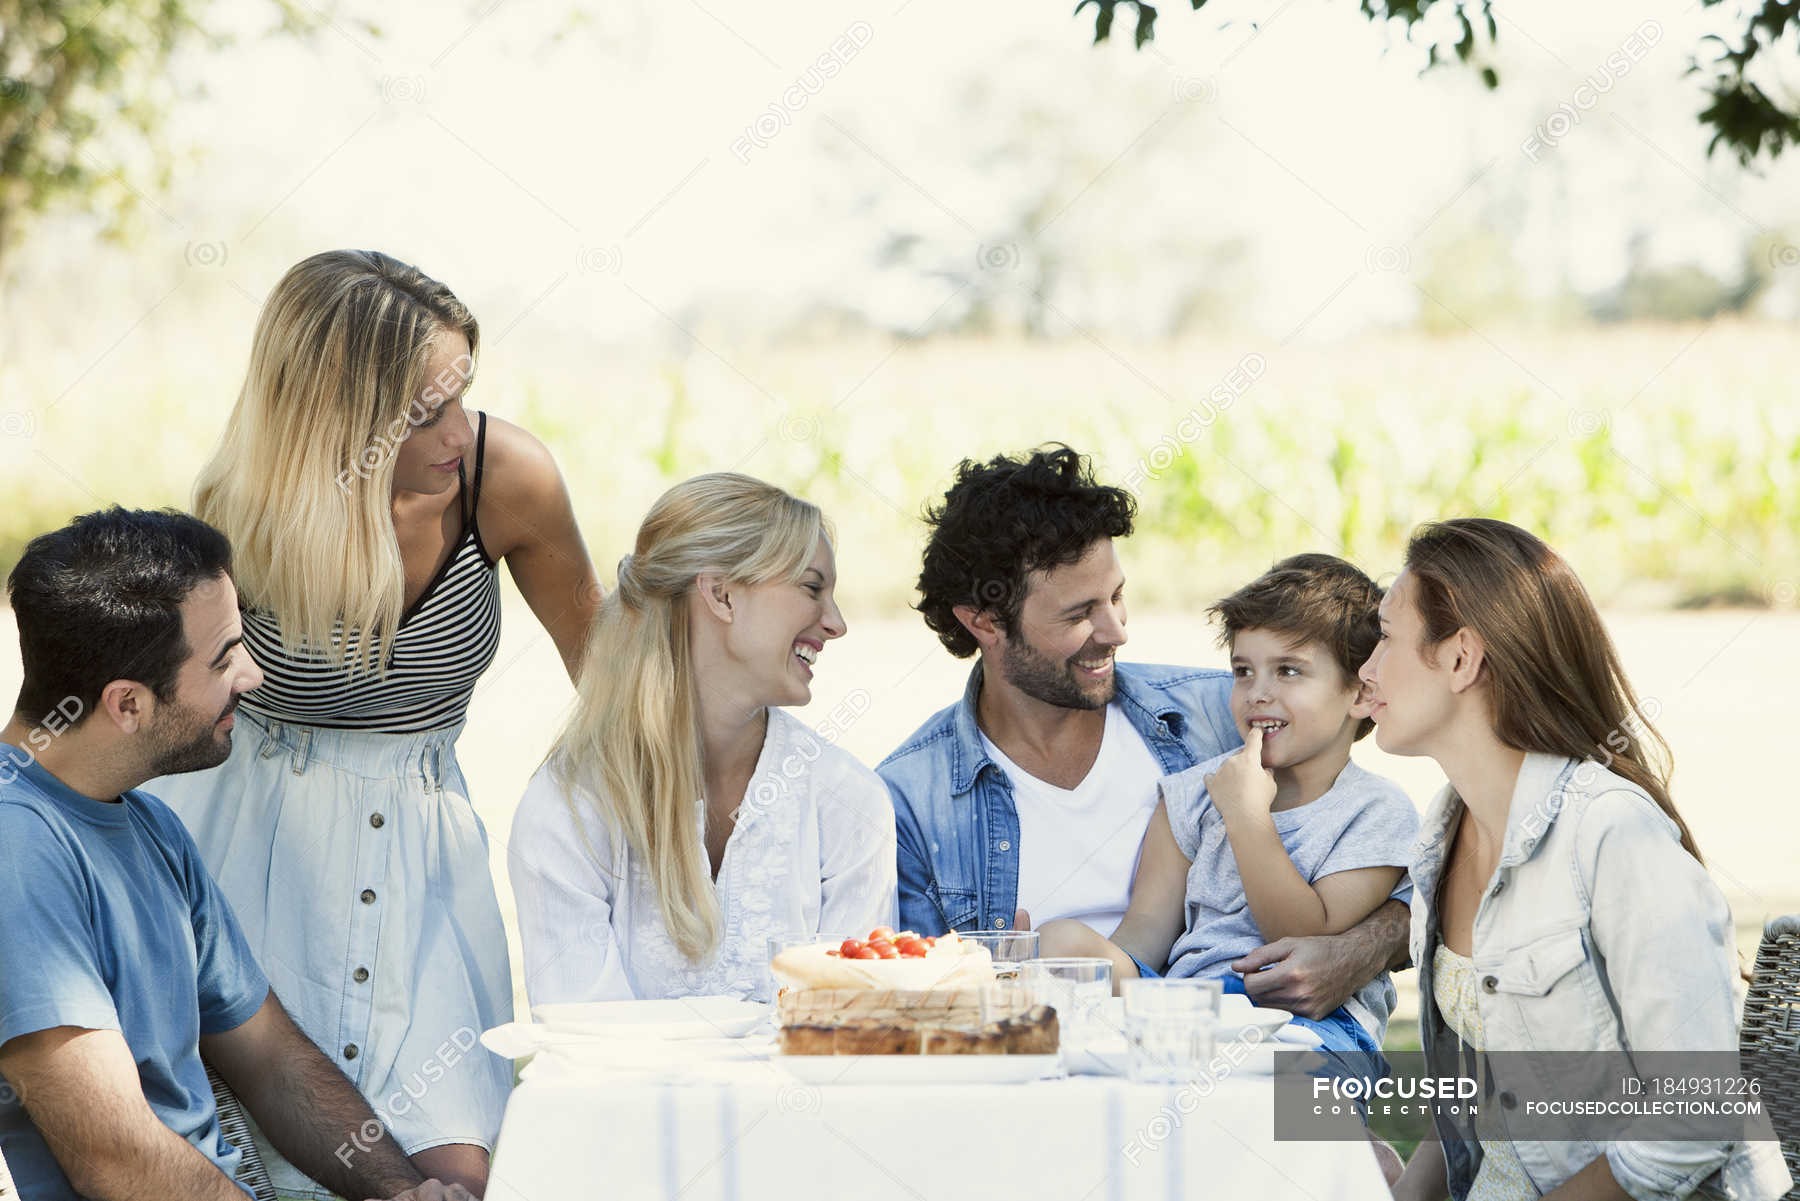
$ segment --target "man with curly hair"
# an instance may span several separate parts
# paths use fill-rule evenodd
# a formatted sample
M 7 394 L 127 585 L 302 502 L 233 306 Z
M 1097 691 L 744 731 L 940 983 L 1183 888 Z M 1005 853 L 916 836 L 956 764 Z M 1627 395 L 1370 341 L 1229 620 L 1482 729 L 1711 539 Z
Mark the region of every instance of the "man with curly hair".
M 962 699 L 934 715 L 878 766 L 896 805 L 901 925 L 931 935 L 951 929 L 1007 929 L 1065 917 L 1111 931 L 1125 912 L 1140 846 L 1157 798 L 1157 781 L 1242 745 L 1228 704 L 1233 680 L 1227 670 L 1120 663 L 1115 654 L 1126 642 L 1125 578 L 1115 543 L 1132 533 L 1136 504 L 1128 491 L 1096 482 L 1086 457 L 1058 443 L 1023 456 L 962 462 L 941 504 L 926 512 L 932 531 L 924 553 L 917 608 L 953 656 L 976 659 Z M 1234 962 L 1255 1002 L 1320 1019 L 1405 956 L 1408 907 L 1393 899 L 1344 935 L 1284 938 Z

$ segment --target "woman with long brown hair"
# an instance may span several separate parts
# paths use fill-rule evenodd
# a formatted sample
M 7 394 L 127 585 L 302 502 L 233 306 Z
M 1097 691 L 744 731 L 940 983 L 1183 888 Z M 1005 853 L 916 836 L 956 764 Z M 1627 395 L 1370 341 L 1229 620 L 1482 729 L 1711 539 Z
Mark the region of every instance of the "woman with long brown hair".
M 1495 1052 L 1637 1053 L 1659 1051 L 1732 1051 L 1737 1045 L 1731 916 L 1669 794 L 1670 754 L 1650 722 L 1654 708 L 1633 691 L 1598 612 L 1567 561 L 1526 530 L 1490 519 L 1460 519 L 1426 525 L 1413 534 L 1402 571 L 1381 605 L 1381 640 L 1360 674 L 1375 690 L 1378 746 L 1391 753 L 1433 757 L 1450 781 L 1427 814 L 1415 850 L 1412 955 L 1421 977 L 1421 1037 L 1428 1064 L 1443 1062 L 1446 1048 L 1469 1049 L 1486 1064 Z M 1492 1136 L 1440 1113 L 1394 1190 L 1398 1199 L 1639 1198 L 1723 1193 L 1742 1199 L 1778 1197 L 1789 1183 L 1773 1144 L 1729 1141 L 1533 1140 Z

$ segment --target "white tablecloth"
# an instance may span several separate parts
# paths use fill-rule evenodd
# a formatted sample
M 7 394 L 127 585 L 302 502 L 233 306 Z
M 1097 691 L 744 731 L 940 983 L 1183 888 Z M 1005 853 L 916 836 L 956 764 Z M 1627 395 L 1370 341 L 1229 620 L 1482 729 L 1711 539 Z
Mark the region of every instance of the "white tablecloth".
M 801 1201 L 955 1201 L 962 1198 L 1067 1198 L 1071 1201 L 1221 1197 L 1305 1201 L 1387 1201 L 1388 1192 L 1367 1142 L 1276 1143 L 1273 1139 L 1270 1077 L 1244 1074 L 1213 1085 L 1208 1093 L 1099 1077 L 1056 1078 L 1022 1085 L 807 1085 L 787 1075 L 766 1038 L 657 1043 L 592 1042 L 548 1047 L 531 1062 L 509 1103 L 490 1176 L 488 1201 L 556 1201 L 560 1198 L 663 1199 L 667 1201 Z

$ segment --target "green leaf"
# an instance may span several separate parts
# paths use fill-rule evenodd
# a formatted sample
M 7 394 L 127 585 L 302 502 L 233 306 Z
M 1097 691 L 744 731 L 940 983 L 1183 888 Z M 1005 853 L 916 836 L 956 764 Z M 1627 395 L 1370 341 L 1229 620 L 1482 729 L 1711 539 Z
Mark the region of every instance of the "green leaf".
M 1135 48 L 1141 49 L 1145 43 L 1153 39 L 1154 35 L 1153 27 L 1158 11 L 1151 5 L 1143 0 L 1137 0 L 1138 18 L 1135 34 Z
M 1091 2 L 1097 7 L 1094 41 L 1095 45 L 1109 38 L 1113 21 L 1116 0 L 1081 0 L 1076 9 L 1077 14 Z

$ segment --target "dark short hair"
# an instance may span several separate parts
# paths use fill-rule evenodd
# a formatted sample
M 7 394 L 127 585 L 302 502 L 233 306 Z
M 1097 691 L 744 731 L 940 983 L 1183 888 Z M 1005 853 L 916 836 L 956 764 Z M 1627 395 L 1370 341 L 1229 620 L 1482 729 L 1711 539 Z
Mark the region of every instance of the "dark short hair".
M 1019 459 L 998 455 L 984 463 L 963 459 L 941 505 L 926 510 L 925 519 L 931 529 L 917 586 L 922 598 L 915 607 L 951 653 L 962 659 L 975 654 L 979 644 L 955 616 L 954 609 L 961 604 L 992 612 L 998 625 L 1009 633 L 1017 629 L 1029 573 L 1076 562 L 1100 539 L 1129 537 L 1137 507 L 1127 490 L 1095 483 L 1088 458 L 1057 442 Z
M 1328 554 L 1310 553 L 1283 559 L 1254 581 L 1214 604 L 1208 611 L 1221 622 L 1221 645 L 1230 648 L 1241 631 L 1260 628 L 1289 637 L 1295 642 L 1314 642 L 1326 647 L 1352 685 L 1357 683 L 1360 669 L 1374 651 L 1379 637 L 1378 610 L 1384 590 L 1353 564 Z M 1372 718 L 1360 721 L 1354 738 L 1360 739 L 1375 727 Z
M 32 539 L 8 579 L 8 593 L 18 629 L 24 677 L 15 712 L 30 723 L 43 723 L 73 701 L 80 703 L 75 722 L 95 711 L 105 685 L 122 678 L 142 683 L 161 701 L 172 698 L 179 669 L 192 652 L 183 633 L 181 606 L 196 587 L 231 571 L 231 545 L 222 533 L 198 519 L 174 510 L 127 510 L 118 506 L 80 516 L 63 528 Z

